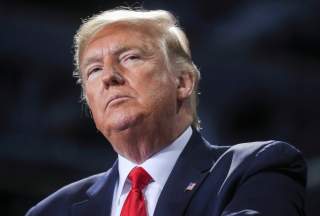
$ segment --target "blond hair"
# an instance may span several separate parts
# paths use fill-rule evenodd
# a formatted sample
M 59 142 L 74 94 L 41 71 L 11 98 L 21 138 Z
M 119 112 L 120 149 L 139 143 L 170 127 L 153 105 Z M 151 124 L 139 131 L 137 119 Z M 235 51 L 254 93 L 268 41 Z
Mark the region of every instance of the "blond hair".
M 82 77 L 80 67 L 80 60 L 82 52 L 91 38 L 106 26 L 116 23 L 125 23 L 139 25 L 146 25 L 150 26 L 158 33 L 160 40 L 160 46 L 163 50 L 169 67 L 174 68 L 175 71 L 186 72 L 192 73 L 194 80 L 194 88 L 190 99 L 190 103 L 192 111 L 193 119 L 192 125 L 199 130 L 200 128 L 200 121 L 197 112 L 198 94 L 197 96 L 198 87 L 198 83 L 200 79 L 200 72 L 196 66 L 192 61 L 191 57 L 191 53 L 186 35 L 179 25 L 177 20 L 170 12 L 163 10 L 148 10 L 125 8 L 118 8 L 116 9 L 104 11 L 85 20 L 78 30 L 74 38 L 74 58 L 75 68 L 74 75 L 77 79 L 77 82 L 82 85 L 82 91 L 84 90 Z M 84 93 L 82 93 L 82 100 L 85 100 Z

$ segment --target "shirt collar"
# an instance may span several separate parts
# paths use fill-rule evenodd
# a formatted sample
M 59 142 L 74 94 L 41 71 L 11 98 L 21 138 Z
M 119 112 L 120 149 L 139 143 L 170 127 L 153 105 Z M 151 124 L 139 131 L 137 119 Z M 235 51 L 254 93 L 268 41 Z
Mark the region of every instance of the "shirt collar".
M 190 125 L 178 138 L 159 152 L 155 154 L 141 164 L 137 164 L 127 159 L 120 155 L 118 155 L 118 162 L 119 177 L 118 186 L 119 192 L 122 191 L 128 175 L 132 169 L 136 166 L 142 167 L 147 171 L 154 181 L 156 183 L 162 188 L 163 188 L 177 160 L 184 148 L 188 142 L 192 134 L 192 130 Z

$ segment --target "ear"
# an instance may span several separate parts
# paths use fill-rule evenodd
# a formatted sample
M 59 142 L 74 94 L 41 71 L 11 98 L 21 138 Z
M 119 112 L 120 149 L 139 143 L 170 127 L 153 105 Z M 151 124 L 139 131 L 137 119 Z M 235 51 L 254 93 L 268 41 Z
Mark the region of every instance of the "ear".
M 181 101 L 191 96 L 192 92 L 194 88 L 194 78 L 195 80 L 193 73 L 189 72 L 181 72 L 177 77 L 177 98 Z

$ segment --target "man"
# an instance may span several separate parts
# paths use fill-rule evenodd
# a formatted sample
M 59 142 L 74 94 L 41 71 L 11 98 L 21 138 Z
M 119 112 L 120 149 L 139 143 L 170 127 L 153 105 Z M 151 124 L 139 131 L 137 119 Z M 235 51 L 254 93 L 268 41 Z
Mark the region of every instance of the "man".
M 264 215 L 271 216 L 289 216 L 304 215 L 305 163 L 299 152 L 290 145 L 275 141 L 238 144 L 231 147 L 211 145 L 198 134 L 200 128 L 196 110 L 197 96 L 197 86 L 200 74 L 197 68 L 192 61 L 187 38 L 170 12 L 160 10 L 150 11 L 123 9 L 116 9 L 103 12 L 85 21 L 75 36 L 75 51 L 76 73 L 83 90 L 83 98 L 90 109 L 97 128 L 106 138 L 118 154 L 118 159 L 110 170 L 104 173 L 89 177 L 64 187 L 39 203 L 30 210 L 26 215 L 63 216 L 72 215 L 82 216 L 86 215 L 157 216 L 199 215 L 224 216 Z

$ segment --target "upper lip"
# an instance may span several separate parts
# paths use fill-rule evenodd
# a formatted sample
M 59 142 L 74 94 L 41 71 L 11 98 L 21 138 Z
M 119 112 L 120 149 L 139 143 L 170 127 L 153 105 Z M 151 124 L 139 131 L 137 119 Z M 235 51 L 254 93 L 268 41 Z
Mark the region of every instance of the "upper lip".
M 108 107 L 108 106 L 112 101 L 117 99 L 120 98 L 130 98 L 130 96 L 126 95 L 120 95 L 117 94 L 115 95 L 110 96 L 107 100 L 106 107 Z

